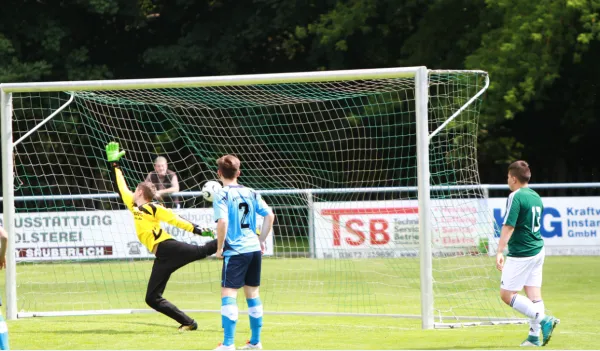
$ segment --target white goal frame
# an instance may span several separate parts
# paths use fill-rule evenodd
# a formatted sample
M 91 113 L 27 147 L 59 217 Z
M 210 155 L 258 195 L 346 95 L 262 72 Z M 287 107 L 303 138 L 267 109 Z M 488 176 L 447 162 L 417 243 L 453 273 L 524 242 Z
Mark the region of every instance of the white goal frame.
M 368 79 L 401 78 L 415 78 L 415 98 L 417 141 L 418 210 L 420 239 L 420 292 L 422 329 L 434 329 L 432 250 L 432 243 L 430 183 L 429 145 L 432 138 L 487 90 L 489 83 L 489 76 L 484 71 L 430 71 L 424 66 L 413 67 L 376 69 L 328 71 L 295 73 L 182 78 L 149 79 L 46 82 L 36 83 L 16 83 L 0 84 L 1 111 L 2 175 L 3 203 L 4 207 L 3 222 L 8 235 L 8 246 L 6 282 L 6 316 L 9 321 L 17 318 L 17 292 L 14 223 L 15 210 L 13 156 L 15 146 L 56 115 L 72 101 L 73 97 L 18 140 L 13 141 L 12 116 L 12 93 L 115 90 L 220 86 L 341 81 Z M 439 73 L 448 72 L 469 72 L 485 74 L 485 84 L 474 96 L 434 131 L 430 132 L 428 126 L 429 72 Z

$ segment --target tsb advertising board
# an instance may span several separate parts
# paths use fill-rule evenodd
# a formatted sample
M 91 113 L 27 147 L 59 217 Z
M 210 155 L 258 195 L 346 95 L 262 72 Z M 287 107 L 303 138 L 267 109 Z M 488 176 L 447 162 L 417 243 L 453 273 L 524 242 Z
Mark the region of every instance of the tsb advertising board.
M 314 212 L 315 254 L 317 258 L 362 258 L 385 257 L 414 257 L 418 255 L 419 243 L 419 228 L 418 205 L 417 200 L 399 200 L 393 201 L 348 202 L 329 202 L 315 203 Z M 477 247 L 480 237 L 492 238 L 494 226 L 485 200 L 475 199 L 434 200 L 431 212 L 433 255 L 457 255 L 472 251 Z

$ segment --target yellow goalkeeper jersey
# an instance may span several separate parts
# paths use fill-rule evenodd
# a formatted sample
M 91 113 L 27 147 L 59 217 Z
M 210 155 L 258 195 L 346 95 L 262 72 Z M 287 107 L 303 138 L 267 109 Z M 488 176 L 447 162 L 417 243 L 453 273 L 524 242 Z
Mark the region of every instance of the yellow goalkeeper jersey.
M 180 217 L 170 210 L 157 203 L 150 202 L 136 207 L 133 200 L 133 194 L 128 187 L 121 170 L 117 167 L 114 168 L 116 178 L 117 186 L 122 199 L 129 210 L 133 213 L 136 232 L 138 238 L 143 245 L 153 253 L 156 245 L 168 239 L 173 239 L 173 237 L 159 226 L 162 221 L 192 233 L 194 229 L 194 225 L 190 222 Z

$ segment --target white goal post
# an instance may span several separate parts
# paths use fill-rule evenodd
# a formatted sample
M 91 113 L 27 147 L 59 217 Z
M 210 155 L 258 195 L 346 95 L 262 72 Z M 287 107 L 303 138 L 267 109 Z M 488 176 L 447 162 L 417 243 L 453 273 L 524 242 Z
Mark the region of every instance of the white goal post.
M 71 109 L 75 100 L 82 99 L 79 109 L 93 117 L 109 114 L 114 110 L 97 107 L 106 104 L 118 105 L 119 111 L 127 111 L 128 106 L 136 106 L 161 104 L 147 110 L 139 110 L 155 112 L 172 103 L 179 104 L 173 111 L 180 109 L 195 123 L 199 123 L 197 118 L 209 118 L 221 128 L 226 128 L 230 125 L 217 113 L 212 111 L 218 108 L 203 105 L 200 109 L 200 100 L 193 100 L 194 105 L 188 112 L 186 104 L 194 98 L 187 95 L 177 95 L 177 100 L 169 94 L 161 95 L 166 97 L 164 101 L 155 100 L 161 97 L 150 96 L 146 98 L 144 94 L 151 94 L 156 91 L 184 91 L 194 93 L 198 92 L 207 93 L 203 89 L 211 89 L 210 94 L 221 94 L 222 90 L 228 99 L 235 94 L 241 96 L 253 96 L 244 101 L 252 100 L 252 107 L 262 103 L 260 108 L 265 117 L 270 115 L 267 107 L 282 104 L 289 100 L 294 100 L 289 103 L 295 106 L 288 114 L 292 118 L 302 113 L 303 104 L 322 105 L 329 101 L 330 97 L 317 97 L 328 93 L 337 98 L 337 91 L 344 91 L 344 99 L 363 99 L 365 106 L 372 104 L 373 108 L 387 109 L 394 104 L 403 104 L 402 113 L 397 115 L 403 118 L 413 118 L 408 122 L 401 122 L 400 118 L 390 113 L 389 119 L 397 119 L 396 121 L 386 119 L 386 112 L 377 113 L 377 118 L 383 118 L 387 126 L 402 123 L 413 123 L 416 128 L 414 135 L 411 129 L 406 136 L 397 136 L 398 141 L 404 138 L 413 142 L 416 153 L 416 190 L 411 180 L 405 184 L 400 183 L 384 188 L 381 184 L 389 184 L 394 180 L 388 178 L 371 182 L 376 185 L 370 189 L 366 180 L 359 186 L 334 186 L 338 180 L 329 182 L 329 187 L 325 187 L 319 183 L 313 189 L 310 182 L 303 188 L 292 189 L 297 185 L 289 185 L 290 188 L 273 188 L 259 189 L 268 195 L 301 194 L 302 200 L 290 200 L 289 209 L 299 205 L 307 207 L 307 234 L 310 250 L 317 249 L 332 260 L 369 260 L 369 258 L 349 258 L 332 249 L 324 249 L 320 247 L 321 234 L 315 234 L 315 229 L 327 221 L 328 225 L 341 225 L 334 217 L 340 215 L 332 209 L 332 217 L 314 218 L 319 212 L 314 208 L 325 208 L 327 205 L 317 206 L 315 196 L 346 192 L 387 192 L 401 195 L 393 199 L 382 197 L 349 198 L 351 201 L 322 197 L 320 204 L 334 203 L 339 206 L 359 206 L 361 200 L 370 201 L 369 206 L 378 201 L 377 206 L 387 210 L 377 212 L 386 215 L 392 213 L 386 208 L 396 208 L 395 201 L 404 201 L 401 205 L 404 209 L 406 201 L 413 201 L 418 208 L 418 248 L 411 248 L 412 252 L 418 252 L 420 316 L 424 330 L 436 327 L 436 319 L 441 325 L 452 325 L 471 322 L 486 322 L 497 323 L 522 322 L 522 319 L 516 318 L 505 311 L 497 312 L 502 305 L 487 297 L 478 302 L 481 313 L 474 317 L 461 320 L 456 315 L 464 306 L 474 303 L 463 296 L 459 296 L 463 292 L 450 292 L 440 297 L 441 308 L 436 308 L 434 297 L 437 281 L 434 277 L 434 273 L 452 277 L 447 282 L 440 278 L 439 284 L 463 284 L 466 280 L 473 281 L 481 280 L 486 286 L 472 288 L 472 294 L 488 294 L 492 287 L 491 282 L 496 278 L 485 266 L 489 260 L 487 250 L 474 253 L 472 249 L 456 249 L 457 245 L 438 248 L 438 236 L 440 231 L 436 226 L 443 222 L 440 218 L 444 216 L 444 211 L 435 209 L 460 207 L 466 203 L 464 197 L 469 197 L 469 201 L 478 202 L 486 197 L 483 190 L 478 184 L 476 161 L 473 156 L 474 151 L 469 151 L 469 162 L 460 159 L 461 152 L 453 153 L 457 150 L 451 145 L 469 145 L 469 150 L 476 150 L 476 130 L 472 127 L 477 124 L 478 107 L 482 95 L 489 86 L 489 76 L 483 71 L 429 70 L 422 66 L 416 67 L 312 72 L 275 74 L 245 75 L 183 78 L 90 81 L 23 83 L 0 84 L 1 102 L 1 127 L 2 157 L 3 225 L 9 235 L 6 282 L 6 300 L 7 320 L 16 319 L 19 311 L 17 289 L 18 284 L 16 234 L 15 221 L 16 215 L 15 182 L 19 179 L 15 178 L 15 149 L 52 122 L 54 118 Z M 23 99 L 32 97 L 41 99 L 45 93 L 66 93 L 64 100 L 60 100 L 60 104 L 52 107 L 52 113 L 45 108 L 46 115 L 24 120 L 30 118 L 26 108 L 33 112 L 34 107 L 25 107 L 25 102 L 19 108 L 19 116 L 25 116 L 20 122 L 28 125 L 28 131 L 14 130 L 15 114 L 17 108 L 13 109 L 13 102 L 17 94 Z M 469 241 L 470 245 L 475 247 L 482 242 L 493 244 L 486 236 L 493 236 L 493 221 L 484 214 L 475 214 L 470 225 L 486 227 L 481 231 L 469 234 L 468 239 L 460 238 L 458 232 L 466 227 L 458 223 L 449 241 L 456 240 Z M 388 297 L 392 290 L 378 290 L 378 285 L 388 284 L 395 289 L 401 288 L 402 284 L 384 276 L 390 272 L 381 270 L 382 280 L 369 282 L 365 289 L 375 295 Z M 397 249 L 386 247 L 384 252 L 401 251 L 405 253 L 383 260 L 381 265 L 393 267 L 392 272 L 403 271 L 388 260 L 404 260 L 408 251 L 398 246 Z M 431 153 L 440 156 L 433 161 L 437 165 L 435 177 L 441 177 L 439 172 L 455 175 L 450 182 L 432 181 L 431 168 Z M 105 192 L 90 185 L 89 191 L 90 197 L 97 199 L 104 197 L 118 204 L 114 192 Z M 280 93 L 279 87 L 287 88 L 294 89 L 301 87 L 320 88 L 318 92 L 309 91 L 301 98 L 288 92 Z M 346 309 L 352 314 L 378 315 L 382 312 L 371 313 L 371 307 L 360 306 L 352 299 L 352 308 Z M 48 195 L 41 190 L 42 197 L 56 200 L 62 196 L 67 199 L 83 198 L 87 196 L 84 192 L 65 194 L 52 194 Z M 137 121 L 137 115 L 120 112 L 115 112 L 110 123 L 119 123 L 118 118 Z M 350 116 L 353 112 L 348 112 L 343 124 L 344 128 L 351 130 L 354 123 L 361 123 L 359 117 Z M 398 156 L 399 162 L 405 169 L 394 174 L 402 174 L 412 167 L 409 163 L 403 164 L 401 158 L 414 157 L 410 155 Z M 373 222 L 371 229 L 371 241 L 377 242 L 378 222 Z M 315 283 L 321 279 L 329 279 L 317 277 L 318 273 L 306 273 L 308 281 Z M 260 90 L 254 87 L 274 86 L 273 91 L 262 90 L 259 98 L 248 94 L 257 94 Z M 325 114 L 333 115 L 345 107 L 326 108 Z M 363 143 L 375 136 L 362 134 L 355 138 Z M 335 151 L 339 152 L 330 158 L 324 156 L 323 160 L 329 159 L 336 163 L 343 151 Z M 336 172 L 332 169 L 322 169 L 323 177 L 327 177 Z M 444 135 L 443 141 L 436 142 L 439 135 L 449 128 L 453 131 Z M 135 176 L 143 174 L 142 167 L 135 163 Z M 458 118 L 473 119 L 464 125 L 458 126 Z M 188 115 L 201 109 L 209 111 L 206 116 L 201 112 L 197 112 L 200 117 Z M 434 112 L 446 103 L 450 106 L 442 113 Z M 276 159 L 277 164 L 283 164 L 287 156 L 282 156 Z M 435 268 L 434 257 L 438 258 L 442 269 Z M 82 311 L 66 311 L 61 314 L 76 315 Z M 345 230 L 355 234 L 358 230 L 338 228 L 338 233 Z M 372 128 L 379 128 L 383 122 L 363 122 L 375 124 Z M 274 245 L 280 245 L 279 250 L 287 250 L 286 245 L 278 242 Z M 297 239 L 290 234 L 285 243 L 289 243 Z M 107 309 L 106 313 L 119 313 L 120 309 Z M 30 195 L 18 197 L 18 201 L 27 201 L 27 196 L 33 199 Z M 188 191 L 186 196 L 198 196 L 198 192 Z M 351 272 L 348 267 L 349 276 L 360 275 L 360 271 Z M 287 284 L 295 278 L 291 276 L 283 278 Z M 486 231 L 485 240 L 475 237 Z M 340 307 L 334 313 L 344 314 L 344 308 Z M 386 100 L 393 91 L 393 103 Z M 400 315 L 401 307 L 390 314 Z M 396 96 L 406 96 L 408 104 Z M 324 130 L 310 130 L 310 133 L 322 133 Z M 119 96 L 119 91 L 127 91 L 123 98 Z M 331 274 L 335 275 L 335 269 L 328 266 Z M 201 103 L 206 104 L 211 101 L 207 97 Z M 348 228 L 359 222 L 346 223 Z M 123 129 L 128 127 L 124 124 L 115 127 Z M 302 313 L 293 308 L 289 313 Z M 241 98 L 227 101 L 237 103 Z M 382 173 L 390 166 L 384 165 L 382 169 Z M 256 163 L 259 171 L 262 170 L 260 163 Z M 434 205 L 433 194 L 439 205 Z M 286 313 L 285 308 L 275 313 Z M 316 310 L 305 312 L 319 314 Z M 356 177 L 361 177 L 360 172 L 356 171 Z M 126 314 L 139 309 L 132 308 Z M 82 166 L 73 163 L 73 168 Z M 454 317 L 447 318 L 445 312 Z M 411 145 L 405 150 L 413 150 Z M 347 240 L 352 246 L 356 243 Z M 252 86 L 252 90 L 243 90 Z M 435 98 L 434 106 L 430 102 Z M 229 144 L 223 144 L 225 150 Z M 435 113 L 435 120 L 430 117 Z M 313 251 L 310 256 L 317 256 Z M 389 279 L 393 282 L 388 283 L 385 279 Z M 292 139 L 293 133 L 287 136 Z M 364 250 L 375 250 L 373 247 Z M 355 281 L 351 284 L 362 284 Z M 363 87 L 362 82 L 368 82 Z M 390 87 L 396 83 L 396 88 Z M 111 125 L 102 128 L 112 128 Z M 181 157 L 186 157 L 182 151 Z M 384 85 L 389 81 L 390 86 Z M 402 93 L 395 92 L 401 89 Z M 398 127 L 396 130 L 405 130 Z M 394 136 L 385 136 L 390 139 Z M 473 273 L 480 270 L 482 273 Z M 108 91 L 107 95 L 101 94 Z M 365 178 L 376 176 L 369 175 Z M 36 177 L 35 173 L 30 177 Z M 185 191 L 180 195 L 186 195 Z M 405 223 L 397 221 L 393 223 Z M 338 128 L 339 123 L 334 125 Z

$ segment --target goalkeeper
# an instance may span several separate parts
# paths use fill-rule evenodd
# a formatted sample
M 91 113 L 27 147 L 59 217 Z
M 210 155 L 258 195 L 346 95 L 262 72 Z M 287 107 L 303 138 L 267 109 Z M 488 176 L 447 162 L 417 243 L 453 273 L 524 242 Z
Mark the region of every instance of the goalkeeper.
M 180 217 L 168 209 L 157 203 L 152 202 L 156 192 L 155 186 L 149 182 L 140 182 L 133 193 L 129 190 L 119 165 L 120 158 L 124 155 L 126 151 L 119 151 L 119 144 L 111 141 L 106 147 L 107 158 L 114 170 L 118 190 L 124 203 L 133 214 L 137 236 L 141 243 L 156 256 L 148 284 L 145 301 L 153 309 L 175 320 L 181 324 L 179 331 L 197 330 L 197 323 L 162 296 L 171 274 L 191 262 L 205 258 L 216 253 L 217 247 L 217 240 L 210 241 L 203 246 L 198 246 L 174 240 L 172 236 L 160 227 L 160 222 L 166 222 L 172 225 L 198 235 L 214 237 L 212 231 L 201 229 L 194 224 Z

